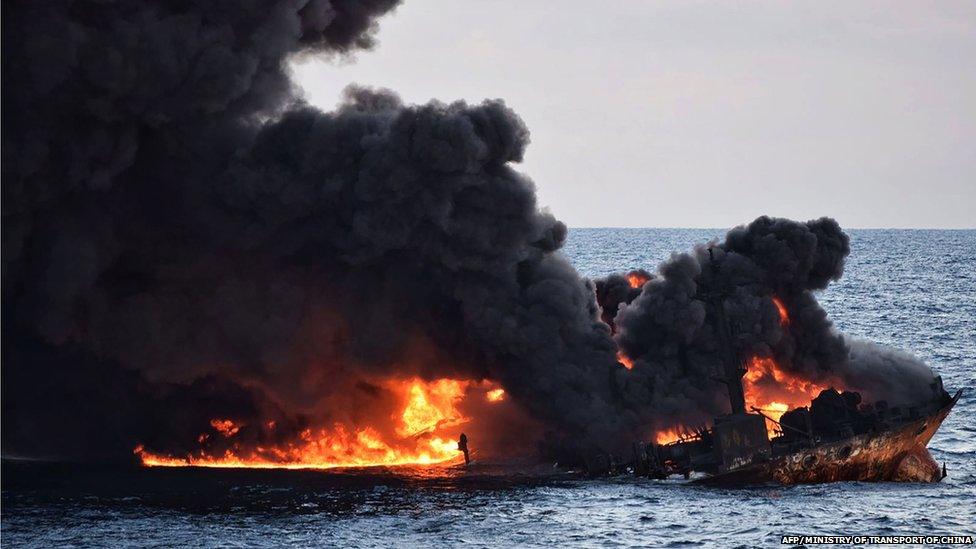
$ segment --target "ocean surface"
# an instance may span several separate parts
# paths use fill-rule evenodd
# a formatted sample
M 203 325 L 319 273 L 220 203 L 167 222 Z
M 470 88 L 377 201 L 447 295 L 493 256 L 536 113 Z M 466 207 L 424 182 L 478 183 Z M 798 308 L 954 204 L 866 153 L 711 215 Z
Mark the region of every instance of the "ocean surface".
M 471 469 L 414 469 L 345 471 L 341 472 L 165 469 L 3 462 L 0 540 L 4 547 L 176 546 L 258 547 L 303 546 L 396 547 L 668 546 L 761 547 L 780 546 L 780 536 L 792 534 L 831 535 L 976 534 L 976 231 L 855 230 L 845 276 L 818 296 L 838 328 L 845 333 L 909 350 L 925 360 L 942 376 L 947 390 L 965 389 L 963 397 L 929 446 L 936 461 L 945 462 L 950 476 L 939 484 L 841 483 L 825 485 L 724 490 L 685 486 L 679 480 L 657 481 L 629 478 L 586 480 L 543 466 L 498 469 L 487 463 Z M 672 253 L 721 236 L 725 231 L 706 229 L 573 229 L 564 250 L 584 276 L 598 276 L 639 267 L 652 270 Z

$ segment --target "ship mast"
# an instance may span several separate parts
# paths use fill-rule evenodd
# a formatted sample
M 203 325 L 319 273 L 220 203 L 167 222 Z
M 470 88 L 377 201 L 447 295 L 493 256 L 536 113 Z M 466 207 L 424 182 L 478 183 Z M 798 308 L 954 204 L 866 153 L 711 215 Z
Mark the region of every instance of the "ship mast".
M 746 371 L 736 356 L 731 346 L 731 332 L 724 306 L 725 292 L 718 284 L 718 266 L 713 255 L 713 247 L 708 249 L 711 275 L 710 288 L 705 292 L 706 302 L 712 313 L 719 342 L 719 351 L 724 371 L 724 378 L 720 380 L 727 386 L 732 414 L 746 414 L 744 391 L 741 380 Z

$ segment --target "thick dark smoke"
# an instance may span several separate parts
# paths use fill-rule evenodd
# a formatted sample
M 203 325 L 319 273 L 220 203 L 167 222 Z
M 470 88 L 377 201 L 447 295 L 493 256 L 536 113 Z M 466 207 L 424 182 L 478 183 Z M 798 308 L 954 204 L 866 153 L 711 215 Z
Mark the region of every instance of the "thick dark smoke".
M 268 409 L 266 395 L 242 387 L 222 371 L 234 363 L 259 364 L 261 335 L 272 329 L 283 335 L 302 313 L 299 309 L 273 319 L 258 303 L 300 298 L 283 279 L 275 288 L 261 287 L 261 281 L 227 275 L 233 251 L 214 258 L 209 237 L 187 223 L 216 193 L 210 179 L 255 138 L 261 120 L 273 117 L 297 99 L 287 75 L 287 55 L 302 52 L 337 55 L 372 46 L 376 18 L 394 8 L 393 0 L 215 1 L 190 2 L 13 1 L 3 5 L 3 452 L 38 455 L 123 456 L 137 439 L 155 438 L 161 448 L 186 443 L 188 434 L 222 408 Z M 245 338 L 248 323 L 260 323 L 264 328 Z M 244 305 L 232 301 L 246 294 L 252 299 Z M 209 298 L 217 307 L 194 308 Z M 194 349 L 184 356 L 183 343 Z
M 594 290 L 600 311 L 600 319 L 614 331 L 615 327 L 614 320 L 621 306 L 631 303 L 634 299 L 640 295 L 643 284 L 652 279 L 653 275 L 642 269 L 637 269 L 624 274 L 612 274 L 605 278 L 594 280 Z
M 731 350 L 737 360 L 745 362 L 752 357 L 772 357 L 783 371 L 804 380 L 860 391 L 868 398 L 902 402 L 924 399 L 933 376 L 931 370 L 912 356 L 861 342 L 851 342 L 837 332 L 813 294 L 842 276 L 844 261 L 850 250 L 848 237 L 833 219 L 824 218 L 804 223 L 762 217 L 747 225 L 730 230 L 723 241 L 699 247 L 689 254 L 677 254 L 659 268 L 659 276 L 644 285 L 640 294 L 615 315 L 616 342 L 635 367 L 621 381 L 627 409 L 644 415 L 637 423 L 666 425 L 705 423 L 717 414 L 728 413 L 727 391 L 717 378 L 721 376 L 721 349 L 714 313 L 709 308 L 723 302 L 731 334 Z M 774 296 L 788 309 L 788 323 L 782 321 Z
M 291 438 L 307 426 L 352 419 L 383 391 L 370 380 L 391 375 L 496 380 L 519 406 L 557 435 L 603 446 L 647 432 L 648 426 L 707 418 L 727 407 L 723 388 L 714 381 L 718 352 L 702 291 L 724 291 L 737 352 L 766 354 L 810 379 L 842 379 L 893 394 L 904 390 L 878 368 L 916 373 L 925 367 L 865 346 L 850 346 L 833 328 L 811 293 L 840 276 L 849 243 L 831 219 L 804 223 L 763 218 L 731 232 L 715 249 L 716 273 L 705 249 L 674 257 L 643 287 L 633 288 L 624 275 L 588 284 L 560 253 L 567 227 L 537 207 L 532 181 L 513 169 L 528 143 L 528 129 L 501 101 L 405 106 L 393 92 L 350 87 L 337 111 L 325 113 L 305 105 L 286 75 L 289 55 L 343 55 L 372 46 L 376 19 L 394 8 L 393 0 L 286 1 L 282 2 L 9 2 L 3 9 L 3 453 L 83 457 L 126 456 L 136 443 L 174 455 L 197 447 L 197 436 L 213 417 L 235 417 L 255 426 L 273 420 L 277 428 L 241 431 L 242 443 L 270 444 Z M 788 330 L 780 325 L 771 294 L 785 301 L 794 319 Z M 615 359 L 619 347 L 636 365 L 630 372 Z
M 260 417 L 270 401 L 329 420 L 342 418 L 331 397 L 343 394 L 373 372 L 495 379 L 539 419 L 580 435 L 614 416 L 606 400 L 615 350 L 607 327 L 591 315 L 593 296 L 565 259 L 554 252 L 566 238 L 566 226 L 537 209 L 532 183 L 506 165 L 520 160 L 529 135 L 521 121 L 499 101 L 406 107 L 393 93 L 352 88 L 338 111 L 326 114 L 301 104 L 285 73 L 289 53 L 341 53 L 372 44 L 373 21 L 394 3 L 340 1 L 312 3 L 11 3 L 4 12 L 4 241 L 4 449 L 16 453 L 114 453 L 181 428 L 190 444 L 206 419 L 226 414 L 227 403 L 214 384 L 239 385 L 236 417 Z M 188 395 L 175 409 L 171 406 L 180 390 Z M 185 450 L 163 439 L 164 450 Z

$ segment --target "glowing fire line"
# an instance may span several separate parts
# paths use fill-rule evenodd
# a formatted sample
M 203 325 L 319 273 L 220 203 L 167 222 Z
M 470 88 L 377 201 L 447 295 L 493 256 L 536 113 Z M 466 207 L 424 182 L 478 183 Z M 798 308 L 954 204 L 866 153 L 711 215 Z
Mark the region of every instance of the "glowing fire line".
M 245 425 L 231 418 L 215 418 L 209 422 L 214 431 L 232 443 L 231 447 L 216 455 L 200 449 L 181 456 L 150 452 L 141 443 L 133 451 L 145 466 L 239 468 L 326 469 L 344 467 L 356 467 L 445 464 L 464 461 L 453 438 L 457 433 L 444 431 L 469 421 L 456 408 L 468 389 L 475 388 L 491 404 L 504 400 L 504 390 L 489 382 L 482 383 L 445 379 L 426 382 L 418 379 L 385 382 L 386 387 L 400 396 L 403 411 L 393 414 L 395 436 L 384 438 L 380 432 L 369 426 L 350 429 L 338 422 L 329 428 L 307 429 L 301 433 L 298 440 L 273 447 L 258 446 L 247 449 L 232 441 Z M 198 438 L 200 445 L 211 438 L 210 433 L 202 433 Z M 275 428 L 275 421 L 263 423 L 270 430 Z

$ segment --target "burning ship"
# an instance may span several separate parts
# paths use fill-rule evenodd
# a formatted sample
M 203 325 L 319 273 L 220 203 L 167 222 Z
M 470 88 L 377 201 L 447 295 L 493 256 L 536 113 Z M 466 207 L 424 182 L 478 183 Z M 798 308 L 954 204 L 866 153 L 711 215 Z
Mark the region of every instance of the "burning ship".
M 304 102 L 287 69 L 294 55 L 345 55 L 374 45 L 376 21 L 398 3 L 394 0 L 261 3 L 222 8 L 207 3 L 20 2 L 3 12 L 5 101 L 3 214 L 3 454 L 85 460 L 137 456 L 144 465 L 298 468 L 446 463 L 459 457 L 455 443 L 462 427 L 482 455 L 537 451 L 547 460 L 575 466 L 595 448 L 630 454 L 630 441 L 658 431 L 709 423 L 690 437 L 640 447 L 635 466 L 646 474 L 710 472 L 714 479 L 809 481 L 830 478 L 894 478 L 912 467 L 934 474 L 923 447 L 953 403 L 925 364 L 911 356 L 839 334 L 813 295 L 841 277 L 850 241 L 837 222 L 826 217 L 803 222 L 765 216 L 731 230 L 714 247 L 714 260 L 700 245 L 647 271 L 589 279 L 580 275 L 564 250 L 569 228 L 538 204 L 533 181 L 520 168 L 531 135 L 523 120 L 502 101 L 408 104 L 390 90 L 349 86 L 336 110 L 326 113 Z M 789 328 L 778 325 L 774 302 L 796 317 Z M 748 398 L 756 386 L 790 398 Z M 778 422 L 771 438 L 754 406 Z M 725 362 L 724 385 L 715 380 L 716 365 Z
M 735 356 L 729 344 L 730 333 L 721 293 L 707 294 L 709 312 L 714 319 L 723 357 L 723 383 L 727 386 L 731 413 L 714 418 L 712 427 L 702 427 L 660 443 L 635 442 L 633 470 L 636 475 L 662 479 L 677 474 L 689 479 L 694 471 L 705 474 L 693 480 L 694 484 L 731 487 L 775 483 L 786 485 L 847 481 L 882 481 L 937 482 L 946 476 L 945 465 L 940 468 L 927 450 L 928 443 L 961 396 L 960 390 L 953 397 L 944 389 L 941 378 L 937 376 L 929 386 L 929 398 L 907 406 L 889 406 L 884 400 L 862 405 L 860 393 L 826 388 L 806 406 L 787 411 L 762 409 L 753 406 L 747 411 L 742 378 L 751 372 Z M 764 360 L 752 359 L 748 365 L 755 371 L 763 366 Z M 777 301 L 781 316 L 787 320 L 785 308 Z M 779 413 L 778 418 L 766 413 Z
M 941 378 L 931 384 L 931 399 L 914 406 L 888 407 L 884 400 L 858 408 L 861 396 L 855 392 L 839 392 L 832 388 L 824 391 L 807 406 L 784 413 L 778 422 L 754 407 L 752 413 L 746 412 L 740 384 L 729 384 L 733 413 L 715 418 L 712 428 L 702 428 L 667 444 L 634 443 L 634 473 L 660 479 L 679 473 L 688 479 L 693 471 L 707 474 L 692 481 L 696 484 L 719 486 L 743 486 L 770 483 L 789 485 L 843 481 L 886 481 L 937 482 L 946 476 L 944 465 L 941 469 L 928 452 L 926 446 L 960 397 L 961 391 L 952 396 L 943 389 Z M 769 438 L 766 422 L 773 422 L 780 428 L 777 435 Z

